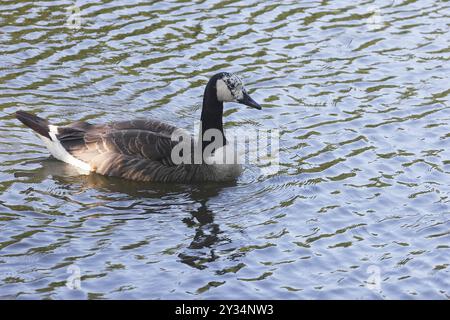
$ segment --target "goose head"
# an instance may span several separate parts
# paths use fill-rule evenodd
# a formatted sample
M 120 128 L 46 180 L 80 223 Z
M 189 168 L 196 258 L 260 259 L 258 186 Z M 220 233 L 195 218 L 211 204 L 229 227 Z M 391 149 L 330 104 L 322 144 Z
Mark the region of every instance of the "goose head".
M 206 131 L 210 129 L 217 129 L 222 133 L 221 140 L 218 145 L 223 146 L 226 144 L 226 140 L 223 129 L 223 106 L 224 102 L 235 102 L 249 106 L 256 109 L 261 110 L 261 106 L 251 98 L 244 87 L 242 80 L 236 75 L 236 74 L 225 72 L 219 72 L 211 78 L 206 86 L 203 100 L 203 104 L 201 118 L 201 123 L 202 151 L 213 142 L 209 139 L 204 139 Z
M 215 82 L 216 95 L 219 102 L 235 102 L 249 106 L 256 109 L 261 110 L 261 106 L 257 102 L 253 100 L 247 92 L 242 81 L 236 74 L 225 72 L 221 72 L 212 77 L 210 81 Z

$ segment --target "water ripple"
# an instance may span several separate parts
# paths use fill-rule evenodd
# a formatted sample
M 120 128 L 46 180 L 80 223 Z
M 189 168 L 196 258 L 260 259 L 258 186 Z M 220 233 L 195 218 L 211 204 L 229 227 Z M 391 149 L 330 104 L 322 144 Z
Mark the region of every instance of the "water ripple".
M 329 2 L 199 1 L 188 4 L 178 1 L 161 2 L 127 1 L 77 1 L 78 17 L 72 1 L 2 3 L 0 4 L 0 123 L 0 298 L 104 299 L 109 298 L 267 298 L 449 299 L 449 213 L 449 90 L 447 78 L 449 54 L 448 1 L 367 1 L 356 3 Z M 241 74 L 255 99 L 264 104 L 261 113 L 230 105 L 225 114 L 226 130 L 259 128 L 280 129 L 280 167 L 277 173 L 266 177 L 258 166 L 248 166 L 237 182 L 224 185 L 176 185 L 142 184 L 94 175 L 81 175 L 74 169 L 47 157 L 47 152 L 32 133 L 17 122 L 12 115 L 17 109 L 27 109 L 60 124 L 76 120 L 105 121 L 129 119 L 131 115 L 157 118 L 191 130 L 199 116 L 204 87 L 209 76 L 223 69 Z M 80 272 L 82 289 L 72 290 L 65 285 L 73 272 Z

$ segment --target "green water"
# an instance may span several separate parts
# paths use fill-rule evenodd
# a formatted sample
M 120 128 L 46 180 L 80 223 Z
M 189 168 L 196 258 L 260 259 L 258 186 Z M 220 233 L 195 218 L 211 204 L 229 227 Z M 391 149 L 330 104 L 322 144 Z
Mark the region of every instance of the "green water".
M 450 294 L 449 267 L 450 117 L 449 113 L 450 5 L 449 1 L 176 1 L 166 2 L 148 1 L 0 1 L 0 297 L 6 299 L 70 299 L 134 298 L 139 299 L 275 298 L 298 299 L 335 298 L 370 299 L 448 299 Z M 253 98 L 263 105 L 262 112 L 229 103 L 224 118 L 227 130 L 280 129 L 280 165 L 278 173 L 265 176 L 258 165 L 248 165 L 237 181 L 229 184 L 171 185 L 133 183 L 96 175 L 82 176 L 74 169 L 51 158 L 39 139 L 12 116 L 19 109 L 39 114 L 57 125 L 79 120 L 102 122 L 140 117 L 156 118 L 192 131 L 199 117 L 204 87 L 209 77 L 220 71 L 238 72 Z

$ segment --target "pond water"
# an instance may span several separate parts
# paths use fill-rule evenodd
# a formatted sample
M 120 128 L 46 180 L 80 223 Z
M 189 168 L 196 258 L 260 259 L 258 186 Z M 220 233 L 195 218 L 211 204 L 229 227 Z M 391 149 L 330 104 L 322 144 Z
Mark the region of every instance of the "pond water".
M 335 299 L 448 299 L 450 295 L 450 148 L 449 79 L 450 39 L 449 27 L 450 5 L 448 1 L 212 1 L 84 1 L 1 1 L 0 8 L 0 295 L 1 299 L 236 299 Z M 262 104 L 264 110 L 258 111 L 232 103 L 225 105 L 226 130 L 279 129 L 279 171 L 266 175 L 259 165 L 246 165 L 243 174 L 233 183 L 189 185 L 136 183 L 97 175 L 82 175 L 69 166 L 51 158 L 39 139 L 13 117 L 18 109 L 33 112 L 59 125 L 78 120 L 104 122 L 142 117 L 155 118 L 192 131 L 199 117 L 203 91 L 208 78 L 219 71 L 238 72 L 254 99 Z

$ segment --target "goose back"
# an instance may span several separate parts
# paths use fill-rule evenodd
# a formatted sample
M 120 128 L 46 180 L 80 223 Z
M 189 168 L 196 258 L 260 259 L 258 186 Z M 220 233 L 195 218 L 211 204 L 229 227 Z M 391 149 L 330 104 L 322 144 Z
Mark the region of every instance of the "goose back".
M 128 121 L 111 123 L 102 125 L 94 125 L 84 122 L 79 122 L 63 127 L 58 127 L 57 138 L 66 150 L 74 157 L 88 164 L 94 172 L 104 175 L 113 176 L 139 181 L 172 182 L 184 182 L 223 181 L 233 179 L 241 170 L 234 165 L 181 164 L 174 164 L 171 158 L 172 150 L 178 142 L 171 140 L 171 136 L 174 131 L 180 129 L 174 126 L 154 120 L 134 120 Z M 194 139 L 191 139 L 191 145 L 194 149 Z

